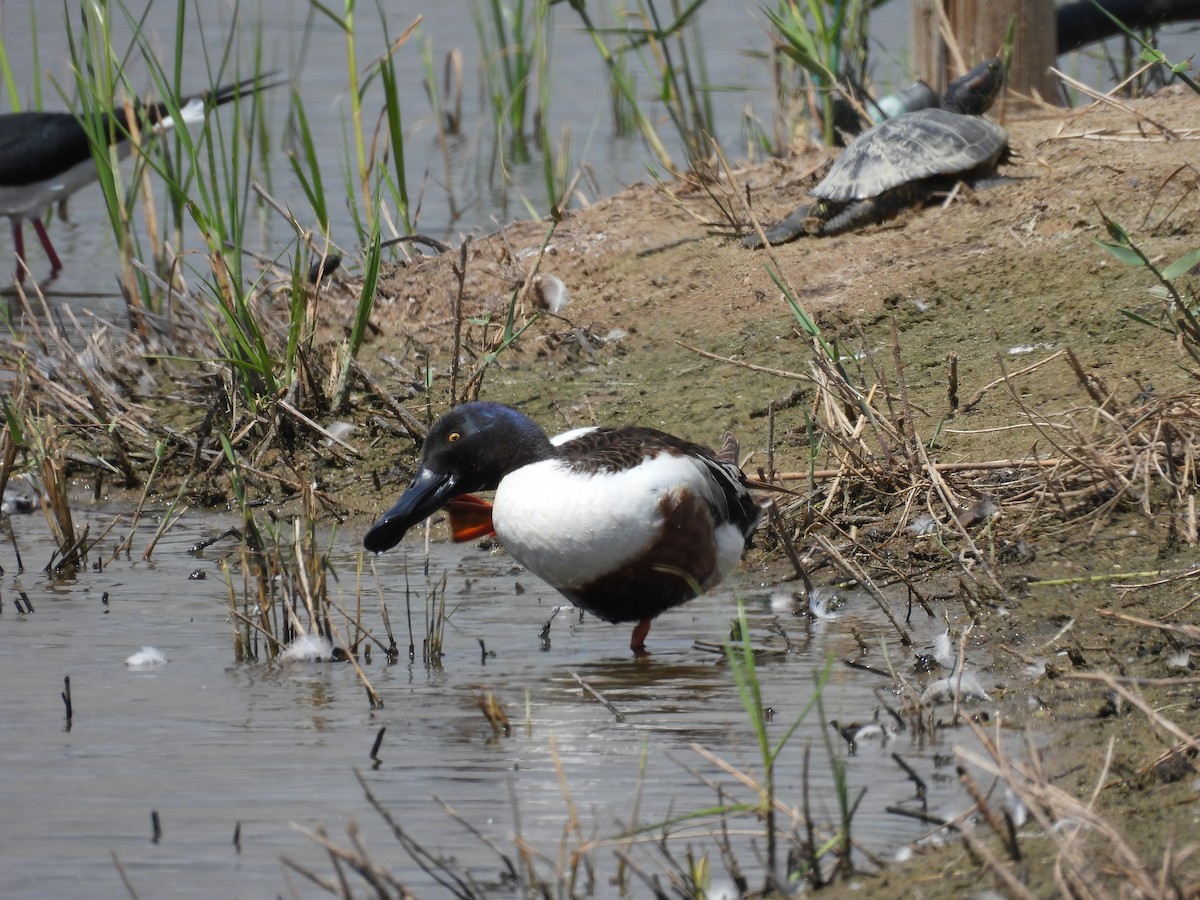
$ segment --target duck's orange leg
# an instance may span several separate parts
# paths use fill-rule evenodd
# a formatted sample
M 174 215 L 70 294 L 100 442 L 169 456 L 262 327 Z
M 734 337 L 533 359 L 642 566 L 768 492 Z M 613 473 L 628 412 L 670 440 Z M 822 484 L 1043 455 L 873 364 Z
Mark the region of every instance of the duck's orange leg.
M 630 649 L 637 655 L 644 655 L 648 652 L 645 649 L 645 640 L 651 627 L 652 619 L 647 618 L 639 621 L 632 634 L 630 645 Z

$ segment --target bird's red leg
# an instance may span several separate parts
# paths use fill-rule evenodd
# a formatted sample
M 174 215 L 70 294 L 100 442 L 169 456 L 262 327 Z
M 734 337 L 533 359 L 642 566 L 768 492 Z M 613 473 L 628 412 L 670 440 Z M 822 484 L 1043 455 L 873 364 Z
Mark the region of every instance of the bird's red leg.
M 32 221 L 35 230 L 50 261 L 52 266 L 52 275 L 62 270 L 63 266 L 51 242 L 47 232 L 40 218 L 34 217 Z
M 647 618 L 639 621 L 632 634 L 630 645 L 630 649 L 637 655 L 641 656 L 646 654 L 645 645 L 645 640 L 651 627 L 652 619 Z
M 23 233 L 21 221 L 18 217 L 12 220 L 12 228 L 14 247 L 17 261 L 17 265 L 14 277 L 18 284 L 23 283 L 26 271 L 26 267 L 24 254 Z

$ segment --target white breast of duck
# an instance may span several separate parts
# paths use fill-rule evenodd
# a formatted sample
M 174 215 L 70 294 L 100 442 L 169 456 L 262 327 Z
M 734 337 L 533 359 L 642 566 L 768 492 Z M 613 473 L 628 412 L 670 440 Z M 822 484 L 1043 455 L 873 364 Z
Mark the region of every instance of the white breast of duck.
M 496 534 L 516 560 L 585 609 L 611 622 L 634 621 L 653 616 L 712 586 L 737 565 L 759 516 L 735 464 L 723 462 L 706 449 L 652 429 L 625 426 L 574 431 L 555 439 L 558 456 L 521 467 L 506 475 L 497 488 L 492 516 Z

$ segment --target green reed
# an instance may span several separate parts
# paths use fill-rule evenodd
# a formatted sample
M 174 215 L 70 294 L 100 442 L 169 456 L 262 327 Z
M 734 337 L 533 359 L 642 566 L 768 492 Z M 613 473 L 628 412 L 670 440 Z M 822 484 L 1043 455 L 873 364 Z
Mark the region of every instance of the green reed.
M 363 210 L 369 211 L 373 209 L 365 137 L 363 129 L 362 94 L 360 89 L 356 22 L 357 0 L 347 0 L 340 12 L 316 0 L 310 0 L 312 7 L 322 13 L 342 32 L 346 50 L 347 96 L 350 108 L 351 127 L 349 137 L 353 143 L 353 170 L 358 180 L 355 193 L 359 193 Z
M 301 94 L 297 88 L 292 88 L 288 129 L 294 137 L 287 153 L 289 163 L 322 233 L 327 234 L 331 231 L 329 207 L 315 141 L 311 131 Z
M 400 87 L 397 81 L 393 54 L 389 53 L 380 60 L 378 72 L 385 96 L 384 123 L 391 146 L 392 169 L 382 169 L 381 177 L 390 192 L 392 200 L 398 211 L 405 231 L 411 233 L 413 229 L 410 213 L 410 206 L 405 165 L 404 140 L 400 102 Z M 371 242 L 377 239 L 378 229 L 373 227 Z
M 823 692 L 832 670 L 832 659 L 822 672 L 815 676 L 813 693 L 797 717 L 773 743 L 768 730 L 768 715 L 758 674 L 756 658 L 744 605 L 739 598 L 736 634 L 725 648 L 743 707 L 757 742 L 762 772 L 759 782 L 758 814 L 764 825 L 766 847 L 767 893 L 786 890 L 786 884 L 780 881 L 784 859 L 780 858 L 775 815 L 776 787 L 775 768 L 778 758 L 800 725 L 814 709 L 819 709 Z M 830 761 L 836 784 L 844 786 L 845 772 L 830 747 Z
M 529 160 L 526 129 L 534 83 L 534 59 L 545 50 L 544 43 L 547 33 L 545 22 L 548 12 L 547 0 L 535 0 L 531 6 L 524 0 L 480 0 L 470 5 L 481 49 L 483 82 L 495 132 L 502 143 L 510 148 L 515 162 L 523 163 Z
M 1147 85 L 1153 85 L 1153 90 L 1175 77 L 1195 93 L 1200 93 L 1200 84 L 1187 74 L 1192 64 L 1191 58 L 1173 63 L 1153 42 L 1154 30 L 1150 29 L 1140 32 L 1131 28 L 1095 0 L 1091 0 L 1094 6 L 1124 34 L 1124 51 L 1122 63 L 1122 74 L 1118 81 L 1124 82 L 1130 78 L 1134 71 L 1136 58 L 1138 69 L 1143 64 L 1154 64 L 1153 74 L 1143 74 L 1141 84 L 1144 94 Z M 1151 78 L 1163 78 L 1162 82 L 1150 81 Z
M 1109 236 L 1109 241 L 1093 240 L 1123 263 L 1143 268 L 1158 282 L 1152 292 L 1163 301 L 1162 311 L 1156 319 L 1135 311 L 1123 308 L 1119 311 L 1129 319 L 1163 332 L 1175 339 L 1196 364 L 1200 366 L 1200 298 L 1192 285 L 1185 286 L 1184 279 L 1200 262 L 1200 248 L 1194 249 L 1164 266 L 1160 266 L 1132 238 L 1124 227 L 1100 211 Z
M 397 216 L 408 233 L 412 230 L 404 161 L 404 142 L 398 90 L 392 58 L 415 33 L 420 17 L 410 22 L 401 34 L 394 39 L 383 6 L 377 6 L 382 47 L 377 57 L 365 66 L 360 64 L 359 31 L 356 0 L 347 0 L 340 12 L 317 0 L 310 0 L 311 6 L 330 21 L 342 32 L 345 43 L 349 126 L 343 126 L 346 149 L 347 193 L 360 241 L 369 234 L 380 211 L 381 191 L 385 190 L 397 207 Z M 378 123 L 368 123 L 364 117 L 364 104 L 376 80 L 381 83 L 386 100 Z M 315 155 L 311 150 L 311 134 L 303 139 L 311 187 L 317 183 Z M 394 163 L 394 174 L 388 171 L 386 163 L 389 155 Z M 372 137 L 381 132 L 387 140 L 377 141 Z M 327 213 L 321 221 L 328 222 Z
M 633 118 L 639 132 L 650 147 L 659 164 L 669 169 L 673 168 L 671 157 L 650 118 L 638 99 L 636 81 L 626 57 L 626 48 L 620 46 L 614 47 L 610 45 L 609 36 L 615 29 L 601 27 L 591 16 L 585 4 L 581 2 L 570 4 L 580 18 L 586 31 L 591 38 L 608 73 L 611 95 L 618 97 L 623 121 L 626 116 Z M 614 100 L 614 108 L 618 107 L 618 101 Z
M 731 799 L 723 789 L 715 805 L 687 809 L 663 821 L 637 824 L 635 813 L 621 839 L 661 832 L 664 845 L 671 832 L 688 823 L 716 819 L 722 824 L 712 837 L 723 840 L 722 859 L 740 869 L 728 843 L 727 823 L 735 817 L 750 814 L 762 827 L 763 844 L 757 861 L 766 870 L 762 896 L 784 896 L 797 878 L 808 878 L 814 886 L 819 886 L 821 876 L 816 866 L 818 859 L 831 852 L 841 852 L 848 846 L 849 824 L 853 814 L 853 804 L 841 803 L 840 823 L 834 834 L 818 843 L 815 838 L 816 828 L 807 810 L 808 750 L 803 764 L 805 801 L 800 807 L 804 816 L 805 835 L 790 831 L 777 821 L 778 795 L 776 769 L 781 755 L 793 740 L 796 731 L 814 710 L 821 712 L 821 699 L 832 670 L 832 660 L 814 678 L 813 692 L 796 718 L 776 739 L 771 734 L 770 713 L 758 667 L 758 650 L 754 647 L 744 605 L 739 598 L 738 617 L 724 649 L 746 718 L 755 740 L 761 772 L 756 774 L 743 768 L 740 780 L 756 792 L 753 801 L 741 802 Z M 709 857 L 688 854 L 687 865 L 678 867 L 690 889 L 684 896 L 703 896 L 711 875 Z M 847 796 L 845 765 L 829 742 L 825 740 L 835 791 L 839 797 Z M 701 747 L 697 752 L 711 762 L 720 762 Z M 781 846 L 781 839 L 786 837 L 787 847 Z M 800 823 L 789 822 L 793 829 Z
M 199 127 L 175 129 L 168 141 L 136 146 L 135 184 L 163 183 L 176 238 L 165 243 L 151 217 L 152 204 L 143 197 L 148 232 L 159 235 L 154 253 L 161 279 L 181 290 L 183 285 L 177 260 L 162 253 L 162 246 L 181 246 L 185 223 L 195 227 L 206 245 L 206 272 L 201 272 L 201 310 L 233 396 L 239 401 L 230 411 L 234 419 L 239 408 L 269 433 L 275 399 L 285 395 L 312 399 L 299 382 L 300 356 L 311 352 L 317 317 L 319 291 L 308 290 L 304 258 L 316 243 L 301 227 L 287 268 L 291 271 L 285 343 L 274 338 L 275 323 L 262 312 L 259 296 L 266 271 L 248 272 L 242 253 L 254 195 L 265 193 L 257 181 L 255 163 L 271 144 L 262 113 L 262 91 L 278 83 L 273 73 L 263 73 L 261 29 L 254 37 L 253 76 L 237 79 L 246 89 Z M 364 77 L 364 84 L 379 78 L 388 97 L 385 118 L 396 170 L 388 173 L 378 162 L 375 144 L 359 174 L 369 191 L 365 216 L 375 253 L 369 258 L 378 277 L 379 195 L 384 184 L 408 227 L 401 126 L 390 53 L 412 31 L 411 27 Z M 140 254 L 133 222 L 134 191 L 121 189 L 121 173 L 104 129 L 108 120 L 85 112 L 83 119 L 93 130 L 101 181 L 126 263 L 126 293 L 132 306 L 153 295 L 147 272 L 130 264 Z M 79 91 L 99 113 L 111 109 L 110 98 L 117 89 L 117 61 L 111 51 L 111 9 L 102 3 L 95 18 L 72 43 Z M 313 137 L 297 97 L 291 120 L 299 135 L 291 162 L 322 230 L 328 235 L 330 216 Z M 179 116 L 176 98 L 183 93 L 181 67 L 188 27 L 186 4 L 177 4 L 174 69 L 165 68 L 144 39 L 136 33 L 130 52 L 138 51 L 170 115 Z M 374 292 L 363 291 L 347 353 L 339 354 L 338 407 L 346 402 L 349 362 L 361 343 Z M 240 32 L 235 27 L 213 53 L 202 38 L 196 43 L 214 77 L 213 85 L 233 81 L 227 74 Z M 356 58 L 352 5 L 346 14 L 350 59 Z M 351 117 L 361 124 L 361 105 L 356 103 Z
M 655 96 L 669 118 L 683 150 L 687 170 L 707 178 L 715 172 L 712 136 L 715 132 L 715 115 L 711 100 L 712 88 L 705 67 L 705 55 L 697 17 L 706 0 L 691 0 L 686 6 L 679 0 L 671 0 L 664 8 L 654 0 L 639 0 L 632 8 L 616 11 L 622 26 L 604 29 L 595 22 L 583 4 L 573 4 L 608 71 L 614 111 L 614 129 L 626 129 L 631 118 L 651 148 L 659 164 L 672 171 L 677 168 L 645 109 L 641 107 L 629 60 L 637 60 L 653 84 Z M 624 39 L 619 45 L 610 44 L 609 35 L 616 33 Z
M 211 267 L 225 297 L 233 306 L 243 305 L 241 254 L 253 171 L 252 160 L 261 117 L 258 89 L 268 85 L 260 68 L 249 78 L 236 78 L 246 86 L 228 105 L 231 111 L 211 116 L 193 131 L 179 126 L 166 138 L 155 134 L 154 126 L 136 114 L 136 92 L 127 81 L 128 64 L 136 55 L 154 86 L 152 101 L 162 103 L 170 117 L 179 119 L 179 97 L 196 92 L 198 85 L 184 85 L 181 66 L 186 46 L 198 45 L 212 75 L 211 87 L 232 81 L 233 44 L 241 30 L 235 26 L 213 54 L 202 33 L 196 41 L 196 24 L 188 22 L 188 5 L 181 0 L 175 6 L 174 63 L 169 69 L 161 61 L 124 4 L 104 2 L 87 5 L 78 27 L 70 16 L 66 20 L 78 114 L 91 142 L 101 192 L 122 262 L 121 282 L 133 322 L 146 334 L 142 313 L 162 313 L 163 286 L 183 290 L 182 272 L 172 248 L 182 247 L 185 224 L 194 223 L 208 246 Z M 115 49 L 115 30 L 122 20 L 134 33 L 127 50 L 119 56 Z M 133 158 L 132 176 L 127 181 L 121 169 L 120 141 L 128 141 Z M 154 184 L 165 185 L 165 207 L 158 210 Z M 128 129 L 112 116 L 119 108 L 127 112 Z M 149 271 L 134 262 L 150 256 L 155 264 Z M 261 35 L 259 31 L 256 64 L 261 65 Z M 141 227 L 134 225 L 141 211 Z
M 785 58 L 796 64 L 807 77 L 820 111 L 823 142 L 827 145 L 834 144 L 834 91 L 841 77 L 855 84 L 862 84 L 867 70 L 868 27 L 870 10 L 878 4 L 877 0 L 779 0 L 775 8 L 762 7 L 763 12 L 783 38 L 778 50 Z
M 696 18 L 705 0 L 694 0 L 684 9 L 678 0 L 670 1 L 671 21 L 664 25 L 663 18 L 654 0 L 640 0 L 640 14 L 652 27 L 631 35 L 634 47 L 648 51 L 639 54 L 651 75 L 656 81 L 658 97 L 668 114 L 683 148 L 688 170 L 709 179 L 715 176 L 712 137 L 716 132 L 715 116 L 711 100 L 712 89 L 704 63 L 705 53 Z
M 120 157 L 109 132 L 118 128 L 112 117 L 120 83 L 121 61 L 116 55 L 112 32 L 114 9 L 104 0 L 98 4 L 84 6 L 78 27 L 71 16 L 65 17 L 70 53 L 75 80 L 75 92 L 80 120 L 87 133 L 97 171 L 97 178 L 122 265 L 122 281 L 127 303 L 137 307 L 151 303 L 152 293 L 148 280 L 132 268 L 131 261 L 138 252 L 136 231 L 131 226 L 134 197 L 126 191 L 120 167 Z

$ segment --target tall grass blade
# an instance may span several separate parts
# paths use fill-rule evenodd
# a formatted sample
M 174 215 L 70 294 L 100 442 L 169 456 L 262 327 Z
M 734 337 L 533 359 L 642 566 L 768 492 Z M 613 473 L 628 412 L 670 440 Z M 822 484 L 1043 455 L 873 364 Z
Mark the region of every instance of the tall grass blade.
M 620 61 L 621 53 L 610 48 L 605 38 L 605 32 L 596 25 L 583 2 L 570 4 L 580 18 L 608 71 L 611 86 L 628 106 L 636 122 L 639 131 L 650 146 L 660 164 L 669 169 L 674 169 L 672 159 L 649 117 L 638 101 L 636 83 L 627 65 Z
M 330 215 L 318 155 L 300 93 L 297 88 L 292 89 L 290 129 L 298 137 L 287 153 L 292 169 L 322 232 L 328 234 L 330 229 Z
M 1142 48 L 1141 57 L 1144 62 L 1160 64 L 1168 70 L 1194 92 L 1200 93 L 1200 85 L 1186 73 L 1191 64 L 1188 59 L 1175 64 L 1168 60 L 1164 53 L 1152 44 L 1146 41 L 1143 36 L 1131 29 L 1108 9 L 1096 0 L 1090 0 L 1093 6 L 1112 22 L 1132 41 Z
M 400 104 L 399 100 L 400 94 L 397 82 L 393 56 L 389 53 L 380 63 L 379 72 L 384 91 L 385 101 L 385 116 L 392 154 L 394 178 L 389 180 L 393 187 L 400 218 L 405 232 L 411 234 L 413 231 L 405 165 L 404 139 Z M 378 239 L 378 229 L 374 229 L 372 241 Z
M 351 362 L 356 356 L 366 334 L 380 273 L 382 252 L 379 225 L 379 216 L 375 216 L 367 257 L 364 279 L 350 332 L 340 351 L 340 364 L 338 381 L 334 391 L 332 406 L 334 411 L 341 411 L 345 406 L 349 390 L 349 376 L 352 369 Z
M 832 658 L 826 665 L 823 671 L 814 677 L 814 691 L 808 702 L 782 736 L 772 745 L 768 727 L 767 705 L 763 701 L 761 682 L 758 677 L 755 654 L 744 603 L 738 598 L 737 636 L 725 645 L 726 657 L 729 661 L 743 708 L 753 729 L 763 770 L 759 801 L 759 814 L 765 822 L 766 838 L 767 893 L 784 890 L 787 880 L 780 867 L 775 824 L 775 767 L 777 759 L 800 725 L 814 708 L 819 708 L 820 699 L 832 669 Z

